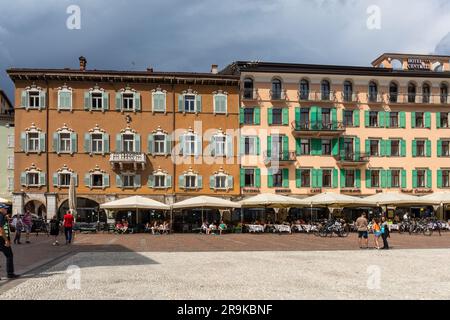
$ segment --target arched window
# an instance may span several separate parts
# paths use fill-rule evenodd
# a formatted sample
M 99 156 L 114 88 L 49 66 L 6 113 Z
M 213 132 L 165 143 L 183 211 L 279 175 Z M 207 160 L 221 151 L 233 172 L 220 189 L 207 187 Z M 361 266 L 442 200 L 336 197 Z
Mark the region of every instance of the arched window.
M 372 81 L 369 84 L 369 92 L 368 96 L 369 102 L 377 102 L 378 98 L 378 87 L 376 82 Z
M 275 79 L 273 80 L 272 81 L 272 87 L 271 94 L 272 100 L 281 100 L 282 96 L 282 83 L 280 79 Z
M 425 103 L 430 103 L 431 93 L 431 88 L 429 84 L 425 83 L 422 88 L 422 97 L 423 95 L 422 102 Z
M 442 104 L 447 104 L 449 102 L 448 95 L 448 85 L 446 83 L 442 83 L 440 87 L 440 91 L 441 101 Z
M 352 100 L 353 91 L 353 87 L 352 82 L 348 81 L 345 81 L 344 84 L 344 88 L 343 95 L 344 101 L 349 102 L 353 101 Z
M 300 83 L 300 100 L 306 101 L 309 100 L 309 96 L 310 90 L 309 81 L 305 79 L 302 79 Z
M 243 96 L 244 94 L 244 99 L 254 99 L 254 84 L 253 79 L 249 78 L 245 78 L 247 79 L 244 79 L 244 89 Z
M 321 83 L 321 98 L 326 101 L 330 100 L 330 92 L 331 94 L 330 86 L 330 82 L 327 80 L 323 80 Z
M 413 83 L 409 83 L 408 88 L 408 103 L 415 103 L 416 101 L 416 96 L 417 92 L 416 85 Z
M 389 99 L 391 103 L 397 103 L 398 101 L 398 86 L 395 82 L 391 82 L 390 86 L 389 87 L 389 95 L 390 95 Z

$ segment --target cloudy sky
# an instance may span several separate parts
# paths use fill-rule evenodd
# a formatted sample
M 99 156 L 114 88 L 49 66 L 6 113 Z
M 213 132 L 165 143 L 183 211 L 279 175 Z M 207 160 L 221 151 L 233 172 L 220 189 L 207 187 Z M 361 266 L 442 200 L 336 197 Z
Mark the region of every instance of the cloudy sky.
M 150 66 L 159 71 L 209 71 L 211 64 L 216 63 L 222 67 L 235 60 L 253 60 L 329 64 L 367 65 L 382 52 L 401 52 L 450 54 L 450 0 L 210 0 L 0 0 L 0 85 L 10 96 L 14 86 L 4 71 L 10 67 L 36 67 L 49 68 L 78 67 L 78 56 L 83 55 L 88 59 L 88 68 L 97 69 L 142 70 Z M 67 29 L 67 8 L 71 5 L 79 6 L 81 13 L 81 29 Z M 375 4 L 380 10 L 380 29 L 368 28 L 368 20 L 373 22 L 373 16 L 366 11 Z

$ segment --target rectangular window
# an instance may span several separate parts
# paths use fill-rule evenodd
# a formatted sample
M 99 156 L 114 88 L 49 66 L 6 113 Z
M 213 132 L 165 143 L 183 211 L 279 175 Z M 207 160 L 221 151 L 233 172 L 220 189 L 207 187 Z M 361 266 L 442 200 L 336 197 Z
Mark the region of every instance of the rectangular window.
M 415 127 L 418 128 L 424 128 L 425 125 L 424 120 L 424 113 L 422 112 L 416 112 L 415 117 Z
M 59 109 L 71 109 L 71 105 L 72 93 L 69 91 L 59 91 Z
M 420 169 L 422 170 L 417 170 L 417 187 L 420 188 L 425 188 L 426 186 L 426 170 Z
M 329 108 L 322 108 L 321 113 L 322 118 L 322 122 L 323 128 L 327 128 L 327 129 L 331 128 L 331 109 Z
M 8 135 L 8 148 L 14 148 L 14 135 Z
M 14 177 L 8 177 L 8 191 L 11 192 L 14 190 Z
M 390 123 L 390 127 L 393 128 L 398 128 L 399 126 L 399 113 L 397 112 L 390 112 L 390 120 L 389 118 Z
M 443 141 L 442 142 L 442 156 L 445 157 L 450 157 L 450 141 L 446 140 L 445 140 Z
M 40 136 L 38 132 L 32 132 L 27 134 L 28 140 L 28 148 L 27 148 L 29 152 L 36 152 L 40 150 Z
M 123 93 L 123 110 L 129 111 L 133 111 L 134 109 L 134 94 Z
M 134 135 L 130 134 L 124 134 L 123 136 L 122 134 L 123 146 L 123 152 L 126 153 L 133 153 L 134 151 Z
M 92 93 L 91 96 L 91 109 L 94 110 L 102 110 L 103 108 L 103 97 L 102 93 Z
M 214 104 L 215 109 L 215 113 L 219 113 L 224 114 L 227 112 L 227 96 L 225 95 L 217 95 L 214 97 L 214 101 L 215 105 Z
M 68 187 L 70 186 L 71 174 L 69 173 L 62 173 L 58 175 L 58 186 L 63 187 Z
M 8 155 L 7 162 L 7 169 L 10 170 L 14 170 L 14 156 L 10 155 L 9 157 Z
M 69 133 L 60 133 L 59 136 L 59 150 L 61 153 L 66 152 L 71 152 L 71 134 Z
M 332 153 L 332 143 L 330 139 L 322 139 L 322 155 L 331 155 Z
M 226 184 L 227 178 L 226 176 L 221 176 L 217 175 L 216 177 L 215 175 L 215 189 L 224 189 L 226 188 Z
M 246 124 L 250 125 L 254 124 L 254 108 L 245 108 L 244 111 L 244 124 Z
M 304 169 L 306 170 L 301 170 L 301 187 L 306 188 L 312 187 L 311 186 L 311 171 L 308 169 Z
M 300 123 L 300 127 L 303 129 L 309 129 L 310 127 L 310 123 L 309 116 L 310 110 L 306 108 L 301 108 L 301 112 L 300 119 L 301 119 Z
M 184 98 L 184 108 L 185 112 L 195 112 L 195 99 L 196 99 L 195 95 L 185 95 Z
M 156 134 L 155 136 L 154 134 L 154 154 L 165 154 L 165 135 L 160 134 Z
M 369 126 L 372 127 L 378 127 L 378 112 L 376 111 L 370 111 L 369 116 Z
M 442 187 L 445 188 L 450 188 L 450 170 L 443 170 L 442 173 Z
M 354 126 L 353 121 L 353 110 L 344 110 L 343 121 L 344 126 L 348 127 L 352 127 Z
M 426 149 L 425 144 L 427 143 L 423 140 L 417 140 L 416 143 L 417 156 L 420 157 L 425 157 L 426 155 Z
M 391 148 L 391 156 L 395 157 L 399 157 L 400 155 L 400 140 L 390 140 Z
M 91 135 L 92 147 L 92 153 L 102 153 L 103 151 L 103 135 L 101 134 L 93 134 Z
M 95 188 L 96 187 L 103 187 L 103 175 L 101 174 L 92 174 L 91 177 L 91 186 Z
M 323 169 L 322 172 L 322 186 L 325 188 L 331 188 L 332 186 L 332 170 L 328 169 Z
M 185 188 L 196 188 L 196 178 L 198 178 L 194 175 L 186 175 L 185 178 Z
M 279 170 L 273 173 L 273 187 L 282 187 L 283 185 L 283 179 L 282 170 Z
M 374 188 L 379 188 L 380 186 L 380 171 L 378 170 L 371 170 L 371 186 Z
M 255 185 L 255 170 L 253 169 L 245 169 L 245 187 L 254 187 Z
M 186 135 L 185 138 L 185 148 L 184 155 L 195 155 L 195 148 L 196 136 L 192 135 Z
M 380 141 L 378 140 L 370 140 L 370 156 L 379 156 L 379 147 Z
M 255 142 L 256 138 L 254 137 L 245 137 L 244 140 L 244 146 L 245 150 L 244 151 L 245 155 L 255 155 L 256 153 L 256 147 Z
M 275 125 L 282 125 L 282 109 L 280 108 L 273 108 L 272 111 L 272 124 Z
M 29 186 L 38 186 L 39 184 L 39 173 L 33 172 L 28 172 L 26 175 L 26 179 L 28 187 Z
M 347 188 L 351 188 L 355 187 L 355 174 L 354 170 L 346 170 L 345 173 L 345 187 Z
M 441 112 L 440 117 L 440 127 L 443 128 L 448 128 L 450 127 L 449 120 L 449 113 Z
M 28 92 L 29 98 L 29 107 L 32 108 L 39 108 L 40 106 L 40 95 L 39 91 L 30 91 Z
M 301 139 L 301 154 L 304 155 L 310 155 L 311 148 L 310 141 L 309 139 Z
M 394 188 L 400 188 L 400 170 L 391 170 L 391 187 Z
M 214 140 L 215 142 L 214 151 L 215 149 L 215 155 L 218 156 L 225 156 L 226 152 L 225 153 L 226 143 L 226 137 L 224 136 L 216 136 Z
M 158 112 L 165 112 L 166 108 L 166 95 L 163 93 L 153 93 L 153 111 Z
M 134 186 L 134 175 L 122 175 L 122 186 L 125 188 L 133 188 Z
M 154 178 L 154 188 L 165 188 L 166 184 L 165 185 L 166 180 L 166 176 L 164 175 L 155 175 Z

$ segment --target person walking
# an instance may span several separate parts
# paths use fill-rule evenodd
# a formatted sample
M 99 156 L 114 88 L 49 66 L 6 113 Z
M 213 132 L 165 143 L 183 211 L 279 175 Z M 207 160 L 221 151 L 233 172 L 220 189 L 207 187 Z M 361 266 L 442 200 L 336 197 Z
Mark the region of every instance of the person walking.
M 20 242 L 23 225 L 23 223 L 22 219 L 18 213 L 13 220 L 13 225 L 15 229 L 15 233 L 14 244 L 21 244 L 21 242 Z
M 358 233 L 358 240 L 360 249 L 368 248 L 368 221 L 365 213 L 361 213 L 363 214 L 356 220 L 355 225 L 357 229 Z
M 389 225 L 385 216 L 382 217 L 381 229 L 383 244 L 382 250 L 388 250 L 389 248 L 389 244 L 387 238 L 391 237 L 390 236 Z
M 7 206 L 3 204 L 0 204 L 0 251 L 4 254 L 6 258 L 7 270 L 7 279 L 14 279 L 20 277 L 14 273 L 14 269 L 13 254 L 10 241 L 10 234 L 9 223 L 7 215 Z
M 59 245 L 57 238 L 58 238 L 60 230 L 60 221 L 58 220 L 56 215 L 51 219 L 50 224 L 50 235 L 53 236 L 54 236 L 54 240 L 53 245 L 55 246 Z
M 379 223 L 379 219 L 378 218 L 374 218 L 372 221 L 372 227 L 374 234 L 374 240 L 376 248 L 376 249 L 380 250 L 379 239 L 380 238 L 382 234 L 381 232 L 381 228 Z
M 25 214 L 22 219 L 26 234 L 26 243 L 29 244 L 30 242 L 29 240 L 31 231 L 32 229 L 32 216 L 30 211 L 28 210 L 26 210 Z
M 63 223 L 66 241 L 66 245 L 69 244 L 71 244 L 72 240 L 73 229 L 74 223 L 74 218 L 70 211 L 68 211 L 64 216 L 64 221 Z

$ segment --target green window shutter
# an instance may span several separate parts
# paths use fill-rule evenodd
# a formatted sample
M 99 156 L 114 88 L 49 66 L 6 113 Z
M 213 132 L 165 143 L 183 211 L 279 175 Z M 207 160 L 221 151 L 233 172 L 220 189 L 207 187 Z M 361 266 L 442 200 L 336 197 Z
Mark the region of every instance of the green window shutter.
M 360 110 L 357 109 L 353 111 L 353 123 L 354 127 L 360 127 Z
M 202 112 L 202 96 L 200 95 L 196 95 L 196 112 L 198 113 Z M 198 177 L 200 178 L 200 176 Z M 198 179 L 200 180 L 202 179 Z
M 427 188 L 431 189 L 433 184 L 432 183 L 432 170 L 427 170 Z
M 245 115 L 244 113 L 245 109 L 241 107 L 239 110 L 241 111 L 239 113 L 240 125 L 243 125 L 245 121 Z
M 121 111 L 122 109 L 122 94 L 121 92 L 117 92 L 116 95 L 116 109 L 117 111 Z
M 89 187 L 89 188 L 91 187 L 91 183 L 90 174 L 88 173 L 86 174 L 85 174 L 84 178 L 84 182 L 85 186 Z
M 386 147 L 387 149 L 386 144 L 387 141 L 386 140 L 381 140 L 379 141 L 380 147 L 379 145 L 380 149 L 380 156 L 382 157 L 386 156 L 387 152 Z
M 401 155 L 402 157 L 406 157 L 406 141 L 402 139 L 400 142 L 401 146 Z
M 180 112 L 184 112 L 184 97 L 181 93 L 179 96 L 178 94 L 178 111 Z
M 288 159 L 289 157 L 289 138 L 288 136 L 284 136 L 282 137 L 283 149 L 283 157 L 284 159 Z
M 312 149 L 311 155 L 316 156 L 320 156 L 322 153 L 322 140 L 320 139 L 313 139 L 315 138 L 311 139 L 311 143 Z
M 436 126 L 437 128 L 441 128 L 441 114 L 442 113 L 438 112 L 436 114 Z
M 331 111 L 331 115 L 332 127 L 333 129 L 337 129 L 337 120 L 338 122 L 337 115 L 337 110 L 336 108 L 332 108 Z
M 418 184 L 417 177 L 417 172 L 418 171 L 414 170 L 412 172 L 413 188 L 417 188 Z
M 392 170 L 386 170 L 387 180 L 387 188 L 392 188 Z
M 20 135 L 20 147 L 22 151 L 27 152 L 27 136 L 26 132 L 21 132 Z
M 273 123 L 273 110 L 272 108 L 268 108 L 267 110 L 268 114 L 268 125 L 272 125 Z
M 120 188 L 123 186 L 122 178 L 121 175 L 116 175 L 116 186 Z
M 368 154 L 370 154 L 370 141 L 372 141 L 368 139 L 366 140 L 365 141 L 365 152 Z
M 203 187 L 203 177 L 201 175 L 197 175 L 197 185 L 196 187 L 200 189 L 204 188 Z
M 259 169 L 255 169 L 255 186 L 256 188 L 260 188 L 261 186 L 261 170 Z
M 184 175 L 180 175 L 179 178 L 179 188 L 184 188 L 186 187 L 185 182 L 185 177 Z
M 405 112 L 401 112 L 399 113 L 400 119 L 400 128 L 406 128 L 406 114 Z
M 282 124 L 285 126 L 289 125 L 289 109 L 287 108 L 283 108 L 282 111 Z
M 103 174 L 103 187 L 106 188 L 110 187 L 110 178 L 109 174 Z
M 154 136 L 153 134 L 149 134 L 148 136 L 147 145 L 148 154 L 153 155 L 154 145 Z
M 318 188 L 322 188 L 323 186 L 323 170 L 321 169 L 317 169 L 317 186 Z
M 301 171 L 300 169 L 296 169 L 296 188 L 301 188 Z
M 90 153 L 91 151 L 91 134 L 89 133 L 85 133 L 84 136 L 84 149 L 85 153 Z
M 443 186 L 443 181 L 442 181 L 443 179 L 442 170 L 437 170 L 437 184 L 438 188 L 442 188 Z
M 141 138 L 140 134 L 136 134 L 134 135 L 135 141 L 135 149 L 134 151 L 138 153 L 142 152 L 141 151 Z
M 296 138 L 295 140 L 296 144 L 296 154 L 297 156 L 301 156 L 302 155 L 301 152 L 301 140 L 300 138 Z
M 416 114 L 415 112 L 411 112 L 411 128 L 415 128 L 416 126 Z
M 340 174 L 340 182 L 341 188 L 345 188 L 346 187 L 345 182 L 345 176 L 346 172 L 345 169 L 341 169 Z
M 287 168 L 283 168 L 282 171 L 283 180 L 282 185 L 283 183 L 283 188 L 289 188 L 289 169 Z
M 385 141 L 385 156 L 390 157 L 391 157 L 392 153 L 392 149 L 391 146 L 392 142 L 390 139 Z
M 333 169 L 333 188 L 338 188 L 339 173 L 338 169 Z
M 54 173 L 53 176 L 53 180 L 52 178 L 53 184 L 54 187 L 58 187 L 58 173 Z
M 440 138 L 437 142 L 437 156 L 440 157 L 442 156 L 442 141 Z
M 256 125 L 260 125 L 261 119 L 261 111 L 259 107 L 255 107 L 254 110 L 254 124 Z
M 401 186 L 403 189 L 407 188 L 407 174 L 406 170 L 401 170 Z
M 84 108 L 86 111 L 91 110 L 91 94 L 88 90 L 87 92 L 84 92 Z
M 317 125 L 321 127 L 322 125 L 322 108 L 318 107 L 315 108 L 317 108 L 317 112 L 316 113 L 317 116 L 316 121 L 315 119 Z
M 318 174 L 316 169 L 311 169 L 311 180 L 312 178 L 311 184 L 312 188 L 317 188 L 317 181 L 318 179 L 317 174 Z
M 271 157 L 272 153 L 271 155 L 272 143 L 272 138 L 273 137 L 269 136 L 267 138 L 267 156 L 270 157 Z
M 361 171 L 360 169 L 356 169 L 355 172 L 356 184 L 356 188 L 361 188 Z
M 429 129 L 431 128 L 431 113 L 429 112 L 425 112 L 425 127 Z
M 211 175 L 209 181 L 210 189 L 215 189 L 215 176 L 213 175 Z
M 426 147 L 427 157 L 431 157 L 432 155 L 432 147 L 431 140 L 427 140 L 426 143 Z
M 366 170 L 365 173 L 366 184 L 366 188 L 372 188 L 371 179 L 371 170 Z
M 390 112 L 384 112 L 385 123 L 385 127 L 388 128 L 390 127 Z
M 76 133 L 72 133 L 70 134 L 71 140 L 71 152 L 72 154 L 77 153 L 78 149 L 77 142 L 77 135 Z
M 343 138 L 339 138 L 339 149 L 342 154 L 345 150 L 344 149 L 344 145 L 345 139 Z
M 299 128 L 300 127 L 301 119 L 301 109 L 300 107 L 296 107 L 295 110 L 295 128 Z
M 40 133 L 39 138 L 40 136 L 40 150 L 41 152 L 45 152 L 46 150 L 46 133 Z
M 380 170 L 381 182 L 381 188 L 387 188 L 387 170 Z
M 355 151 L 356 155 L 355 156 L 355 160 L 359 160 L 360 159 L 361 149 L 360 142 L 360 138 L 357 137 L 354 139 L 355 143 Z
M 310 110 L 310 128 L 316 126 L 318 123 L 318 118 L 319 108 L 315 106 L 312 106 Z
M 155 176 L 153 175 L 149 175 L 148 179 L 148 183 L 147 184 L 149 188 L 153 188 L 154 186 Z
M 367 109 L 365 112 L 365 126 L 367 129 L 370 125 L 370 113 Z
M 332 138 L 332 155 L 334 156 L 338 156 L 339 154 L 339 140 L 338 138 L 334 138 L 333 140 Z
M 268 188 L 273 188 L 273 175 L 271 170 L 269 170 L 268 175 Z
M 59 153 L 59 135 L 56 131 L 54 134 L 53 132 L 53 151 L 55 151 L 58 155 Z
M 413 157 L 417 157 L 417 147 L 416 140 L 413 140 L 412 143 L 412 155 Z
M 245 169 L 241 168 L 240 171 L 240 187 L 243 188 L 245 187 Z
M 116 147 L 115 145 L 116 149 L 115 148 L 116 152 L 117 153 L 121 153 L 122 151 L 122 136 L 121 134 L 117 134 L 116 137 Z
M 385 127 L 385 112 L 381 111 L 379 112 L 378 113 L 378 127 L 382 128 Z
M 255 137 L 256 143 L 256 154 L 259 155 L 260 155 L 260 139 L 259 137 Z
M 103 102 L 103 106 L 102 104 L 103 111 L 105 111 L 109 110 L 109 93 L 107 92 L 103 92 L 102 96 Z

